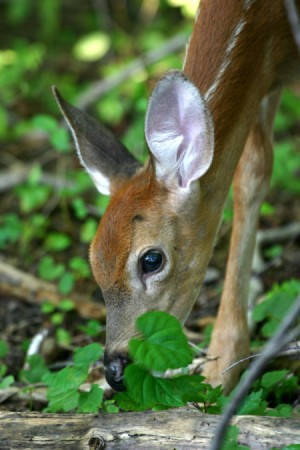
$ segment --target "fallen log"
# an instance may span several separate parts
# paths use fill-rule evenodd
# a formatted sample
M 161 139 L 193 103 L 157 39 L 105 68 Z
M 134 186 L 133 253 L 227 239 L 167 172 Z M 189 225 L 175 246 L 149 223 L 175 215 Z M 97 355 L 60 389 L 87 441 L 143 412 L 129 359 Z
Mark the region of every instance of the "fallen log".
M 67 297 L 60 294 L 56 285 L 37 278 L 31 274 L 26 273 L 0 260 L 0 293 L 13 296 L 29 303 L 40 304 L 46 300 L 56 306 L 58 305 L 62 298 Z M 92 318 L 104 321 L 106 313 L 104 305 L 91 301 L 89 297 L 83 294 L 74 292 L 67 296 L 72 300 L 79 315 L 85 318 Z
M 113 414 L 86 415 L 68 414 L 56 414 L 12 412 L 0 412 L 0 450 L 36 449 L 45 448 L 52 450 L 73 449 L 147 449 L 208 450 L 220 416 L 204 414 L 193 406 L 156 412 L 151 411 Z M 262 450 L 274 448 L 282 448 L 286 445 L 300 443 L 300 420 L 271 417 L 247 416 L 236 416 L 233 420 L 233 424 L 237 425 L 240 431 L 238 440 L 240 444 L 247 445 L 253 450 Z

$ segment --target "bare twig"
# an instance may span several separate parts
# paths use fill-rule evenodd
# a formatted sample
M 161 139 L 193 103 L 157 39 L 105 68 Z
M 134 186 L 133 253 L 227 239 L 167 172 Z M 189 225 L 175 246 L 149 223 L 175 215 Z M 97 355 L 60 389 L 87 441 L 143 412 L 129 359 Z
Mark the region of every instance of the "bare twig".
M 28 303 L 40 304 L 46 300 L 54 305 L 58 305 L 63 297 L 59 292 L 56 285 L 39 279 L 30 274 L 24 272 L 0 260 L 0 293 L 14 296 Z M 105 318 L 106 312 L 105 308 L 102 304 L 91 301 L 88 295 L 74 292 L 69 295 L 74 304 L 75 308 L 82 317 L 99 319 L 100 320 Z
M 299 356 L 300 354 L 300 342 L 295 342 L 291 344 L 285 349 L 275 355 L 277 358 L 282 357 L 289 357 L 294 356 L 292 357 Z M 227 367 L 222 373 L 223 374 L 225 373 L 234 367 L 245 362 L 246 361 L 256 358 L 263 355 L 265 353 L 260 352 L 260 353 L 253 354 L 245 358 L 239 360 Z
M 212 450 L 219 450 L 220 448 L 228 426 L 233 415 L 241 404 L 252 384 L 259 375 L 269 360 L 272 358 L 300 333 L 300 326 L 297 326 L 292 332 L 288 333 L 288 331 L 300 313 L 300 295 L 284 319 L 276 334 L 270 339 L 265 348 L 261 357 L 258 358 L 249 369 L 244 379 L 241 380 L 235 394 L 223 414 L 218 426 L 210 448 Z
M 285 5 L 288 17 L 291 27 L 294 38 L 299 51 L 300 53 L 300 23 L 298 11 L 296 7 L 295 2 L 294 0 L 285 0 Z
M 181 33 L 171 38 L 162 46 L 145 54 L 144 56 L 133 61 L 122 70 L 121 70 L 116 74 L 98 82 L 91 84 L 88 90 L 79 97 L 77 101 L 77 106 L 82 109 L 86 108 L 91 104 L 98 100 L 104 93 L 117 86 L 135 74 L 151 64 L 162 59 L 169 54 L 181 50 L 185 45 L 187 41 L 186 35 Z
M 258 230 L 256 237 L 256 243 L 254 256 L 253 261 L 253 273 L 260 274 L 266 271 L 271 266 L 274 264 L 274 260 L 270 263 L 266 263 L 263 259 L 261 255 L 261 249 L 262 245 L 269 244 L 276 242 L 290 240 L 294 239 L 300 235 L 300 222 L 293 222 L 283 227 L 264 230 Z
M 8 169 L 0 171 L 0 193 L 9 190 L 14 187 L 24 182 L 27 178 L 29 173 L 32 168 L 31 164 L 23 164 L 19 163 L 14 165 Z M 74 183 L 62 177 L 57 174 L 52 174 L 47 172 L 43 172 L 39 181 L 41 184 L 45 184 L 51 186 L 54 190 L 59 191 L 64 188 L 70 188 L 74 187 Z
M 7 191 L 11 189 L 13 187 L 24 182 L 24 181 L 28 175 L 29 168 L 22 165 L 14 165 L 9 169 L 0 171 L 0 192 Z

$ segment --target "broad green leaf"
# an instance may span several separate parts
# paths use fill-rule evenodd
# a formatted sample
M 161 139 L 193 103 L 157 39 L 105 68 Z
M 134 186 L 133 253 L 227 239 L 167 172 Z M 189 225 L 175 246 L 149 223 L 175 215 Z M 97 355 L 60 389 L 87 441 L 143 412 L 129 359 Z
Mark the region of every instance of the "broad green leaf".
M 269 337 L 272 335 L 282 320 L 282 319 L 294 302 L 297 296 L 300 292 L 300 281 L 296 280 L 291 280 L 280 285 L 275 285 L 271 291 L 267 294 L 266 299 L 255 307 L 253 313 L 253 319 L 257 322 L 268 320 L 263 326 L 262 331 L 264 336 Z
M 50 396 L 59 393 L 62 395 L 65 391 L 71 390 L 78 389 L 82 383 L 86 380 L 88 373 L 88 367 L 80 365 L 81 366 L 77 365 L 72 367 L 67 367 L 58 372 L 54 373 L 48 373 L 43 376 L 43 382 L 49 386 L 48 393 Z
M 77 278 L 89 278 L 91 275 L 91 273 L 88 262 L 84 259 L 81 257 L 77 256 L 72 258 L 71 259 L 69 264 L 70 270 L 71 268 L 74 273 L 76 277 Z
M 82 226 L 80 232 L 80 238 L 83 243 L 90 243 L 94 237 L 98 227 L 98 223 L 96 220 L 91 218 L 92 219 L 88 219 Z
M 267 416 L 278 417 L 291 418 L 293 413 L 293 410 L 292 405 L 286 404 L 279 404 L 274 408 L 270 409 L 266 414 Z
M 291 444 L 287 446 L 286 446 L 279 450 L 300 450 L 300 444 Z M 279 449 L 274 449 L 277 450 Z M 272 448 L 271 450 L 273 450 Z
M 0 381 L 0 389 L 5 389 L 12 385 L 14 382 L 15 381 L 13 376 L 11 375 L 9 375 L 5 377 Z
M 53 146 L 57 151 L 62 153 L 70 151 L 70 143 L 68 131 L 66 129 L 58 127 L 54 131 L 50 136 L 50 141 Z
M 164 312 L 158 311 L 152 311 L 144 314 L 137 319 L 137 327 L 143 337 L 138 339 L 132 339 L 129 344 L 130 353 L 136 362 L 142 365 L 149 370 L 163 372 L 169 368 L 171 369 L 185 367 L 190 364 L 193 358 L 193 352 L 183 332 L 180 324 L 176 318 Z
M 197 401 L 202 402 L 204 399 L 203 393 L 206 387 L 202 384 L 204 378 L 198 375 L 190 376 L 181 376 L 169 379 L 156 377 L 152 375 L 146 370 L 135 364 L 130 364 L 125 370 L 125 380 L 127 391 L 116 395 L 115 397 L 119 405 L 126 410 L 140 410 L 152 408 L 157 408 L 158 406 L 171 407 L 177 407 L 185 405 L 188 401 Z
M 103 328 L 102 324 L 99 321 L 95 320 L 91 320 L 87 322 L 87 325 L 80 325 L 79 328 L 82 331 L 86 334 L 92 337 L 98 336 L 103 329 Z
M 62 324 L 64 319 L 64 314 L 60 312 L 54 312 L 51 316 L 51 321 L 53 325 L 57 326 Z
M 94 384 L 93 384 L 90 391 L 88 392 L 80 392 L 78 404 L 78 412 L 81 413 L 97 413 L 99 410 L 101 406 L 103 398 L 103 391 L 98 385 Z
M 66 389 L 63 391 L 59 391 L 47 392 L 47 397 L 49 401 L 49 405 L 45 410 L 45 412 L 66 412 L 70 411 L 74 409 L 78 406 L 79 396 L 79 392 L 75 389 Z
M 47 201 L 50 195 L 51 191 L 51 187 L 44 185 L 40 185 L 38 186 L 29 184 L 25 185 L 21 185 L 16 188 L 15 191 L 19 199 L 22 212 L 27 213 L 31 212 L 36 209 L 42 207 Z
M 70 272 L 66 271 L 62 276 L 59 281 L 58 286 L 60 293 L 66 295 L 70 294 L 74 286 L 74 275 Z
M 75 58 L 84 61 L 94 61 L 98 60 L 104 56 L 108 50 L 110 46 L 110 38 L 108 34 L 102 32 L 96 31 L 98 32 L 91 33 L 82 37 L 78 41 L 75 45 L 73 50 Z
M 228 428 L 225 438 L 223 444 L 222 442 L 221 450 L 251 450 L 249 446 L 239 445 L 238 442 L 239 428 L 235 425 L 230 425 Z
M 259 390 L 261 391 L 253 392 L 247 396 L 238 412 L 241 415 L 264 415 L 266 411 L 267 406 L 267 402 L 263 399 L 263 390 Z
M 89 366 L 89 365 L 94 363 L 99 360 L 102 356 L 104 351 L 103 347 L 99 344 L 97 343 L 93 343 L 81 348 L 77 348 L 74 353 L 74 364 L 76 364 L 76 366 Z
M 41 309 L 42 313 L 46 314 L 50 314 L 54 312 L 55 308 L 55 305 L 51 304 L 53 303 L 48 302 L 44 302 L 41 307 Z
M 41 260 L 38 266 L 38 272 L 39 276 L 45 280 L 50 281 L 51 281 L 55 280 L 59 278 L 64 274 L 65 270 L 65 269 L 64 265 L 60 263 L 56 264 L 54 260 L 51 256 L 46 256 L 41 259 Z
M 35 128 L 51 133 L 55 131 L 57 127 L 57 121 L 52 116 L 46 115 L 36 115 L 32 120 L 32 124 Z
M 67 312 L 73 310 L 74 310 L 75 306 L 74 303 L 72 299 L 64 298 L 66 299 L 62 299 L 58 305 L 58 308 L 62 311 Z
M 289 372 L 288 370 L 281 370 L 277 371 L 274 371 L 268 372 L 263 375 L 261 379 L 261 386 L 268 389 L 273 387 L 279 383 L 281 381 L 286 378 L 286 377 Z
M 76 216 L 79 219 L 84 219 L 88 214 L 88 212 L 85 201 L 80 197 L 76 197 L 72 202 L 72 206 Z
M 56 329 L 55 334 L 58 344 L 62 346 L 70 346 L 72 341 L 70 332 L 65 329 L 61 327 L 60 327 Z
M 21 373 L 21 379 L 29 383 L 36 383 L 41 382 L 41 381 L 45 375 L 45 374 L 49 373 L 49 371 L 42 356 L 37 354 L 35 354 L 28 357 L 27 362 L 29 364 L 30 368 L 26 370 L 22 370 Z
M 56 252 L 64 250 L 68 248 L 71 244 L 71 238 L 67 235 L 64 233 L 54 232 L 50 232 L 52 233 L 49 233 L 45 240 L 45 247 L 50 251 L 54 251 Z

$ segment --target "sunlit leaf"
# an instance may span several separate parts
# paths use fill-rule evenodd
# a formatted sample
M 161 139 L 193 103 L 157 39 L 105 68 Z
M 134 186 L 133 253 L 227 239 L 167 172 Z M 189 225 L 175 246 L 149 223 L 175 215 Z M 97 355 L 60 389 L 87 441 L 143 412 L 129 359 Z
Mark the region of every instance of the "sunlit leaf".
M 107 52 L 110 46 L 110 37 L 106 34 L 102 32 L 96 32 L 83 36 L 75 45 L 73 51 L 75 58 L 85 61 L 95 61 L 103 57 Z

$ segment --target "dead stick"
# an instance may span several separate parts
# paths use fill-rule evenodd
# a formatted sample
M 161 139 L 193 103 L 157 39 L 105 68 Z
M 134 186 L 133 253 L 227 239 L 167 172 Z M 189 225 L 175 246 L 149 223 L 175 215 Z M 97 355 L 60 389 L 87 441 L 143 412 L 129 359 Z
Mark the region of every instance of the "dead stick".
M 29 303 L 40 304 L 46 300 L 54 305 L 58 305 L 61 300 L 64 296 L 59 292 L 56 285 L 39 279 L 32 275 L 24 272 L 0 260 L 0 293 L 14 296 Z M 75 308 L 82 317 L 87 318 L 92 318 L 100 320 L 104 320 L 106 314 L 104 306 L 98 303 L 93 302 L 85 295 L 74 292 L 69 296 L 74 303 Z

